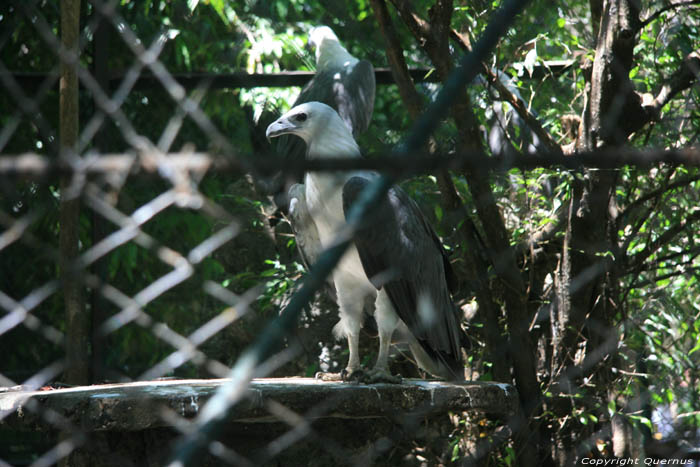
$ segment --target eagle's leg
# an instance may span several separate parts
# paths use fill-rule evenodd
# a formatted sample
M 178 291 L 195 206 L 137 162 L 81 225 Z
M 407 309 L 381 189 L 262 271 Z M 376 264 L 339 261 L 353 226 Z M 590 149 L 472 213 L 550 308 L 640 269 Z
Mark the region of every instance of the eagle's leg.
M 340 374 L 328 373 L 317 373 L 315 378 L 327 381 L 335 381 L 342 380 L 357 379 L 357 375 L 361 373 L 361 368 L 359 350 L 359 344 L 360 332 L 362 325 L 362 318 L 364 298 L 364 294 L 358 293 L 359 288 L 353 283 L 345 283 L 336 277 L 334 280 L 338 296 L 338 300 L 340 320 L 333 329 L 334 333 L 338 339 L 344 337 L 347 339 L 349 352 L 349 360 L 345 369 Z
M 398 318 L 393 309 L 393 306 L 385 290 L 383 288 L 378 292 L 375 304 L 375 316 L 377 324 L 379 337 L 379 351 L 376 363 L 374 369 L 378 371 L 383 371 L 388 373 L 388 359 L 392 335 L 398 324 Z
M 338 337 L 345 336 L 348 342 L 349 356 L 348 363 L 342 375 L 344 379 L 350 379 L 354 373 L 361 369 L 359 350 L 359 344 L 360 332 L 362 325 L 362 296 L 354 284 L 344 284 L 342 280 L 336 279 L 335 282 L 338 293 L 338 300 L 340 321 L 333 330 Z
M 399 319 L 385 290 L 382 289 L 378 292 L 375 304 L 375 316 L 377 324 L 379 337 L 379 351 L 376 363 L 373 369 L 369 371 L 361 378 L 363 382 L 370 383 L 401 383 L 401 378 L 399 375 L 395 376 L 390 373 L 388 366 L 388 359 L 392 336 L 399 323 Z
M 355 372 L 361 369 L 359 354 L 359 340 L 360 326 L 354 327 L 353 325 L 352 329 L 347 329 L 346 334 L 349 352 L 349 360 L 345 370 L 345 377 L 348 378 Z

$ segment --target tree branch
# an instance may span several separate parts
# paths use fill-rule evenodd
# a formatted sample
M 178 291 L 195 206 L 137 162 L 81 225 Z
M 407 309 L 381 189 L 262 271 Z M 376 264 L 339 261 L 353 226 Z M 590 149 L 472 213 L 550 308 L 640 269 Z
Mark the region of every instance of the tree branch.
M 691 86 L 695 81 L 700 80 L 700 48 L 688 54 L 682 62 L 680 67 L 672 74 L 667 83 L 665 83 L 653 102 L 645 108 L 649 117 L 649 121 L 657 119 L 663 106 L 667 104 L 675 95 Z
M 486 77 L 488 81 L 498 92 L 501 99 L 509 103 L 537 136 L 549 151 L 556 152 L 561 152 L 562 148 L 550 134 L 541 124 L 535 115 L 526 107 L 525 103 L 507 88 L 500 80 L 497 75 L 487 64 L 482 62 L 483 73 Z M 452 29 L 451 34 L 452 37 L 464 51 L 470 51 L 469 40 L 456 30 Z
M 386 4 L 384 0 L 369 0 L 383 36 L 386 42 L 386 54 L 389 62 L 392 75 L 397 85 L 399 93 L 411 117 L 415 119 L 421 111 L 423 107 L 423 100 L 415 88 L 414 82 L 409 72 L 398 37 L 392 24 Z
M 538 119 L 527 108 L 524 102 L 512 93 L 500 80 L 487 64 L 482 61 L 481 65 L 483 73 L 489 82 L 498 92 L 501 99 L 509 103 L 550 151 L 561 151 L 561 147 L 554 139 L 542 126 Z M 425 47 L 431 45 L 427 42 L 432 40 L 433 32 L 431 28 L 432 23 L 423 19 L 412 11 L 406 3 L 399 0 L 391 0 L 401 18 L 412 33 Z M 470 41 L 462 34 L 451 27 L 449 36 L 466 52 L 471 51 Z M 444 62 L 440 61 L 436 65 L 441 64 L 442 71 L 446 72 Z
M 672 227 L 668 229 L 660 236 L 655 240 L 649 244 L 640 252 L 630 257 L 630 270 L 635 271 L 642 267 L 643 263 L 660 248 L 670 242 L 679 234 L 695 222 L 700 221 L 700 209 L 693 212 L 684 219 Z
M 646 99 L 646 95 L 641 96 L 636 92 L 630 94 L 626 104 L 629 109 L 623 112 L 627 119 L 624 128 L 627 134 L 637 131 L 647 124 L 657 121 L 664 106 L 679 93 L 693 85 L 696 81 L 700 80 L 700 48 L 688 54 L 681 63 L 680 67 L 672 74 L 654 98 Z M 625 80 L 625 87 L 629 87 Z
M 599 32 L 600 25 L 603 9 L 603 0 L 589 0 L 589 9 L 591 14 L 592 32 L 593 37 L 597 37 Z
M 400 0 L 390 0 L 402 20 L 416 39 L 418 39 L 422 46 L 430 35 L 430 24 L 421 18 L 412 11 L 408 3 Z
M 646 26 L 658 18 L 662 14 L 670 10 L 685 7 L 685 6 L 700 5 L 700 0 L 693 0 L 689 1 L 676 3 L 672 3 L 661 8 L 652 14 L 647 18 L 641 22 L 639 26 L 639 30 L 643 29 Z
M 650 206 L 649 206 L 644 214 L 638 217 L 632 230 L 627 236 L 620 249 L 620 251 L 626 253 L 632 240 L 634 239 L 644 224 L 651 216 L 654 212 L 660 201 L 659 197 L 654 197 L 654 203 Z M 620 231 L 622 228 L 622 223 L 624 219 L 620 214 L 615 219 L 616 231 Z M 662 185 L 666 187 L 675 170 L 676 169 L 667 172 L 665 179 Z M 666 191 L 663 189 L 662 193 Z
M 619 219 L 623 219 L 629 215 L 633 209 L 635 209 L 640 205 L 650 200 L 658 197 L 671 190 L 689 185 L 694 182 L 700 180 L 700 175 L 693 175 L 695 176 L 685 177 L 646 193 L 633 201 L 622 211 L 618 217 Z
M 524 241 L 515 246 L 516 254 L 520 257 L 528 254 L 531 250 L 543 244 L 552 240 L 562 229 L 564 227 L 568 217 L 568 205 L 564 203 L 555 211 L 554 216 L 557 220 L 550 223 L 540 230 L 534 233 Z
M 692 267 L 690 268 L 684 269 L 681 271 L 676 271 L 665 274 L 663 274 L 652 279 L 649 279 L 635 283 L 635 287 L 640 289 L 656 283 L 659 281 L 668 279 L 679 276 L 686 276 L 689 272 L 700 273 L 700 267 Z
M 685 250 L 673 252 L 673 253 L 663 256 L 657 258 L 657 262 L 667 262 L 675 259 L 681 256 L 690 256 L 690 259 L 688 261 L 684 261 L 680 263 L 675 263 L 675 265 L 683 265 L 690 264 L 696 257 L 700 256 L 700 246 L 696 246 L 696 247 Z

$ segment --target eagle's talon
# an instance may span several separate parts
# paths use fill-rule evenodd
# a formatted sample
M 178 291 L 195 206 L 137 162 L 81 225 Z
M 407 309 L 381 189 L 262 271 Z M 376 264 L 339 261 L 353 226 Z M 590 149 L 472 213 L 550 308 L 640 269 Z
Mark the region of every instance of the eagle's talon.
M 364 372 L 362 368 L 359 368 L 354 370 L 350 370 L 346 368 L 342 370 L 340 374 L 343 381 L 348 382 L 361 382 L 364 375 Z
M 340 373 L 318 372 L 315 375 L 315 379 L 323 381 L 344 381 L 342 372 Z
M 360 382 L 367 384 L 377 384 L 381 383 L 390 384 L 402 384 L 402 379 L 401 375 L 393 375 L 389 372 L 385 370 L 375 368 L 375 369 L 365 371 L 361 377 Z

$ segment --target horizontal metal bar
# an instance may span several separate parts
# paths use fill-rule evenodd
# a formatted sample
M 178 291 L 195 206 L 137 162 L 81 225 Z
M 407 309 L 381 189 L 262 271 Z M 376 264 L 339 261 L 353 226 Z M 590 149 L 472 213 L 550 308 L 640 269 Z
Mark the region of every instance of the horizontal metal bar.
M 212 155 L 205 153 L 158 153 L 89 155 L 81 159 L 79 164 L 71 165 L 58 158 L 31 153 L 12 155 L 0 155 L 0 178 L 22 177 L 32 179 L 39 179 L 64 174 L 80 173 L 90 176 L 136 173 L 156 175 L 166 169 L 168 173 L 184 172 L 202 174 L 208 172 L 247 172 L 254 170 L 262 174 L 283 171 L 290 174 L 317 171 L 375 170 L 398 176 L 409 176 L 441 170 L 467 170 L 479 172 L 501 172 L 514 168 L 529 170 L 542 167 L 572 169 L 584 168 L 614 169 L 626 166 L 648 167 L 661 163 L 700 168 L 700 148 L 639 150 L 616 148 L 569 155 L 541 152 L 536 154 L 502 155 L 487 155 L 477 152 L 437 155 L 414 153 L 399 157 L 375 154 L 362 158 L 337 158 L 296 161 L 284 160 L 275 155 Z
M 172 73 L 173 78 L 187 90 L 194 89 L 204 82 L 208 82 L 208 87 L 212 89 L 245 89 L 265 87 L 300 87 L 304 85 L 316 74 L 312 71 L 289 71 L 277 73 L 265 74 L 241 72 L 223 73 L 192 72 L 184 73 Z M 522 80 L 540 79 L 549 74 L 557 75 L 565 72 L 575 61 L 548 61 L 534 67 L 532 76 L 526 73 L 522 76 Z M 25 89 L 37 89 L 49 74 L 41 72 L 12 72 L 11 76 Z M 143 72 L 134 85 L 135 89 L 148 89 L 161 86 L 159 78 L 151 72 Z M 408 71 L 415 82 L 439 82 L 438 76 L 429 69 L 412 69 Z M 394 79 L 389 68 L 375 68 L 375 76 L 377 84 L 382 85 L 394 84 Z M 118 73 L 109 77 L 110 88 L 116 89 L 124 78 L 124 74 Z

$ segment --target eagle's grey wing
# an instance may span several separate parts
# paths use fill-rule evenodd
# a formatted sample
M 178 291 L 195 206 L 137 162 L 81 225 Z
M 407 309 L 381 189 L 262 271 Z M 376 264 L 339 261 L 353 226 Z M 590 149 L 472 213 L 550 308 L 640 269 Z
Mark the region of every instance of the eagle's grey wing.
M 448 276 L 454 277 L 439 239 L 414 201 L 400 187 L 392 187 L 375 208 L 371 217 L 361 227 L 353 239 L 366 275 L 377 289 L 384 287 L 397 313 L 421 345 L 431 357 L 442 362 L 458 376 L 463 370 L 459 345 L 461 330 L 449 291 Z M 343 187 L 343 206 L 346 214 L 361 192 L 371 181 L 362 177 L 351 177 Z
M 368 128 L 373 112 L 376 85 L 374 69 L 371 63 L 365 60 L 361 60 L 355 64 L 342 67 L 319 70 L 314 77 L 303 89 L 295 102 L 294 106 L 307 102 L 315 101 L 323 103 L 335 109 L 351 130 L 355 137 Z
M 298 252 L 307 271 L 310 271 L 312 267 L 317 261 L 323 250 L 317 227 L 309 210 L 306 202 L 305 189 L 305 185 L 301 184 L 293 184 L 288 191 L 289 207 L 287 217 L 294 233 Z M 327 290 L 333 301 L 337 301 L 337 296 L 332 276 L 329 276 L 326 280 Z
M 368 128 L 372 117 L 375 97 L 375 76 L 374 69 L 371 63 L 365 60 L 361 60 L 352 67 L 347 67 L 332 76 L 333 81 L 331 85 L 337 110 L 340 116 L 350 127 L 355 138 Z
M 289 206 L 288 218 L 294 232 L 298 249 L 303 262 L 307 270 L 317 261 L 323 249 L 320 240 L 317 228 L 306 203 L 305 188 L 304 184 L 295 184 L 288 190 L 288 196 L 290 201 Z

